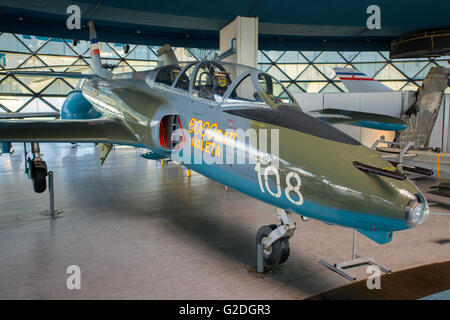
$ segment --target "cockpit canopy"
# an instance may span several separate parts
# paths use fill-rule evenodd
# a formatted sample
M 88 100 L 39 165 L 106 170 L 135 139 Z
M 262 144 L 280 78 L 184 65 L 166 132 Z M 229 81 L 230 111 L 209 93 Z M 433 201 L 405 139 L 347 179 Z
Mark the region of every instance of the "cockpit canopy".
M 282 84 L 276 79 L 270 75 L 259 70 L 246 66 L 227 62 L 209 61 L 201 61 L 187 64 L 182 68 L 177 65 L 164 66 L 154 70 L 156 72 L 151 74 L 151 82 L 155 84 L 160 84 L 185 93 L 194 97 L 207 100 L 219 104 L 223 107 L 244 106 L 246 107 L 275 108 L 279 105 L 292 105 L 300 108 L 297 102 Z

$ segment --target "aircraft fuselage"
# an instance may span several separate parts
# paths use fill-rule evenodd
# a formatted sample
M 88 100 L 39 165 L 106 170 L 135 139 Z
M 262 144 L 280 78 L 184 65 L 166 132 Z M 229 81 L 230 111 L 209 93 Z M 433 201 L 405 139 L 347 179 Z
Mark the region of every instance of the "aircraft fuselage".
M 420 192 L 409 180 L 401 181 L 362 172 L 352 164 L 355 160 L 372 166 L 394 170 L 393 166 L 366 147 L 331 126 L 304 113 L 293 113 L 304 124 L 303 129 L 295 130 L 286 127 L 249 119 L 237 114 L 225 106 L 163 86 L 150 87 L 141 79 L 87 81 L 82 92 L 105 117 L 109 115 L 121 118 L 131 127 L 142 142 L 139 146 L 145 146 L 153 152 L 172 158 L 180 159 L 179 151 L 163 145 L 161 138 L 161 124 L 166 116 L 177 116 L 178 127 L 185 134 L 182 151 L 189 150 L 190 156 L 180 160 L 186 167 L 221 183 L 274 206 L 312 218 L 335 224 L 381 234 L 408 228 L 405 219 L 405 211 L 410 201 L 416 199 Z M 256 133 L 256 142 L 267 135 L 267 145 L 264 149 L 247 137 L 240 137 L 250 129 Z M 252 163 L 226 162 L 227 156 L 234 152 L 234 157 L 249 160 L 254 154 L 256 160 Z M 270 148 L 276 145 L 278 157 L 272 154 Z M 196 163 L 194 155 L 203 155 L 200 162 Z M 392 234 L 386 234 L 387 238 L 378 242 L 389 242 Z M 272 165 L 276 160 L 277 166 Z

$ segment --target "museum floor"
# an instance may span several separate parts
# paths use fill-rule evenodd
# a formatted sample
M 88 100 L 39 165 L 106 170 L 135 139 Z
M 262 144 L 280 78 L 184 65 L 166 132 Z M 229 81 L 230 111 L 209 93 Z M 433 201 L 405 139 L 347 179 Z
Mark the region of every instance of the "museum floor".
M 129 148 L 116 148 L 102 167 L 99 163 L 99 153 L 92 144 L 83 144 L 74 149 L 68 144 L 40 146 L 50 170 L 55 172 L 56 207 L 65 210 L 57 219 L 49 219 L 41 213 L 48 209 L 48 194 L 35 194 L 23 171 L 24 165 L 21 144 L 15 144 L 16 152 L 12 157 L 6 155 L 0 156 L 0 299 L 281 299 L 295 299 L 304 298 L 350 283 L 318 263 L 320 259 L 336 262 L 351 259 L 352 231 L 341 227 L 331 226 L 312 220 L 304 222 L 296 215 L 297 231 L 291 241 L 291 254 L 288 262 L 261 278 L 247 269 L 256 265 L 255 234 L 260 226 L 277 222 L 274 208 L 231 189 L 226 191 L 223 186 L 195 173 L 188 177 L 185 169 L 174 164 L 166 164 L 162 169 L 159 162 L 141 159 L 136 150 Z M 417 228 L 395 233 L 393 242 L 379 246 L 358 233 L 357 250 L 358 255 L 375 257 L 376 262 L 395 271 L 431 263 L 450 260 L 450 216 L 432 215 L 427 222 Z M 69 265 L 78 265 L 81 270 L 81 290 L 66 289 L 67 269 Z M 430 194 L 429 201 L 437 203 L 430 210 L 435 213 L 450 213 L 450 199 Z M 367 278 L 366 267 L 360 267 L 350 271 L 359 278 Z M 435 182 L 426 180 L 418 183 L 426 190 Z

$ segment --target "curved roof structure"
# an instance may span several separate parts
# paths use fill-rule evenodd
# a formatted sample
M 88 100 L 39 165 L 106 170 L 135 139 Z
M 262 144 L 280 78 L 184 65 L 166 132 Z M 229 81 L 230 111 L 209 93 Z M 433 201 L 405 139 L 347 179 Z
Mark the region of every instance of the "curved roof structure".
M 86 25 L 80 30 L 70 30 L 66 27 L 67 7 L 74 4 L 80 6 L 84 26 L 89 18 L 95 20 L 99 38 L 104 41 L 113 42 L 160 45 L 170 43 L 175 46 L 206 48 L 217 48 L 219 44 L 219 30 L 228 24 L 237 16 L 259 17 L 259 49 L 308 50 L 386 50 L 393 39 L 414 32 L 426 30 L 436 30 L 450 27 L 448 16 L 450 12 L 450 2 L 439 0 L 422 1 L 418 0 L 354 0 L 340 1 L 332 0 L 310 1 L 291 0 L 285 1 L 259 0 L 220 1 L 216 0 L 177 0 L 159 1 L 137 0 L 120 1 L 116 0 L 1 0 L 0 5 L 0 31 L 7 32 L 77 39 L 87 39 Z M 377 4 L 381 10 L 381 30 L 368 30 L 365 22 L 369 16 L 366 12 L 368 5 Z

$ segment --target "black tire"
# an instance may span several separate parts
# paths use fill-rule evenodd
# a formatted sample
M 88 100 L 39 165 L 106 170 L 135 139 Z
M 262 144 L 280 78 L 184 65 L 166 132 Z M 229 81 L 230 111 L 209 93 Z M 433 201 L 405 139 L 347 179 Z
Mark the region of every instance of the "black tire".
M 283 238 L 279 240 L 282 248 L 282 255 L 279 264 L 281 264 L 285 262 L 289 257 L 290 251 L 290 247 L 289 238 Z
M 33 188 L 36 193 L 41 193 L 45 191 L 46 189 L 46 182 L 47 170 L 44 168 L 34 168 L 33 176 L 32 180 L 33 184 Z
M 288 259 L 290 251 L 290 247 L 288 238 L 281 238 L 273 243 L 270 251 L 264 250 L 263 255 L 265 264 L 270 265 L 276 265 L 280 264 L 284 262 Z M 264 226 L 259 229 L 256 236 L 256 240 L 257 244 L 262 244 L 263 239 L 267 237 L 273 230 L 277 228 L 277 225 L 267 225 L 269 226 Z

